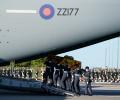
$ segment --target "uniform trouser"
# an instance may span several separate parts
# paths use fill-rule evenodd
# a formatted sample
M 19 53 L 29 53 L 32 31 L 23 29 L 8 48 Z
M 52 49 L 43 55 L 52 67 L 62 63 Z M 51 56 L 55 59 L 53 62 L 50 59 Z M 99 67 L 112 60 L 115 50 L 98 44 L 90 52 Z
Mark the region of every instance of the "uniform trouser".
M 80 83 L 79 76 L 75 76 L 74 83 L 75 92 L 78 94 L 80 94 L 80 88 L 79 81 Z
M 73 80 L 71 84 L 72 86 L 72 91 L 75 92 L 74 83 L 74 82 Z
M 67 86 L 67 90 L 70 91 L 72 90 L 72 87 L 71 78 L 68 77 L 66 81 Z
M 61 87 L 64 89 L 66 89 L 66 82 L 68 73 L 63 73 L 63 75 L 61 81 Z
M 48 79 L 50 79 L 50 68 L 46 68 L 46 70 L 43 75 L 43 81 L 44 83 L 48 83 Z M 37 73 L 36 76 L 37 78 Z
M 49 85 L 53 85 L 54 84 L 53 79 L 53 73 L 49 73 L 48 77 L 50 81 Z
M 54 73 L 53 76 L 53 81 L 55 86 L 57 87 L 57 82 L 59 77 L 59 73 Z
M 63 71 L 61 69 L 60 71 L 60 80 L 61 80 L 63 75 Z
M 85 82 L 86 86 L 85 84 L 85 94 L 88 95 L 86 94 L 91 95 L 92 95 L 92 90 L 91 83 L 87 82 Z
M 45 83 L 46 85 L 47 81 L 47 73 L 45 71 L 43 74 L 43 83 Z
M 46 73 L 47 83 L 49 79 L 50 81 L 49 85 L 53 85 L 53 73 L 50 68 L 46 68 Z

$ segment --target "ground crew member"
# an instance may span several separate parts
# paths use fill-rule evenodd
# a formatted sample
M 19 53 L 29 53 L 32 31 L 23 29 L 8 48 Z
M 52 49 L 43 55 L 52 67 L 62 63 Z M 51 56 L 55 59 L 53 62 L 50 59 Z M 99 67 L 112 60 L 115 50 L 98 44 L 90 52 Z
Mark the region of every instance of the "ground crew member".
M 88 65 L 85 69 L 85 74 L 84 72 L 85 80 L 85 95 L 90 95 L 91 97 L 92 93 L 91 82 L 93 81 L 91 80 L 90 71 Z

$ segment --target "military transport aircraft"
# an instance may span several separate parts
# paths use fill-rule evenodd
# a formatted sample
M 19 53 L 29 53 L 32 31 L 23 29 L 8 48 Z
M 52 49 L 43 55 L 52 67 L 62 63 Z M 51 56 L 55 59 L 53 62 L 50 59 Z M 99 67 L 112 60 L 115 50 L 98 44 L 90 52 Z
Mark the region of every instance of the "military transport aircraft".
M 14 60 L 34 59 L 34 58 L 46 55 L 49 53 L 57 54 L 76 49 L 80 48 L 100 42 L 109 39 L 116 37 L 120 35 L 120 0 L 0 0 L 0 62 L 2 62 Z
M 57 54 L 76 49 L 80 48 L 97 43 L 102 41 L 120 36 L 120 0 L 0 0 L 0 63 L 3 63 L 14 60 L 19 61 L 32 59 L 49 54 Z M 20 80 L 12 78 L 4 77 L 0 77 L 0 88 L 7 89 L 12 89 L 16 90 L 21 91 L 41 92 L 46 91 L 53 94 L 66 95 L 72 95 L 74 94 L 61 90 L 54 87 L 44 86 L 42 82 L 25 80 Z

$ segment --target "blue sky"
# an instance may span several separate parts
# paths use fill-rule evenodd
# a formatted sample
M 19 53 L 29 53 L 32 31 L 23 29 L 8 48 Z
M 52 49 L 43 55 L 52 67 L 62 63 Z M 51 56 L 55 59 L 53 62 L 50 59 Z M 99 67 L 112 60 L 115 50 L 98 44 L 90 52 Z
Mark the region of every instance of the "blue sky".
M 103 67 L 104 69 L 105 65 L 106 65 L 113 68 L 117 67 L 117 58 L 118 42 L 119 40 L 119 49 L 120 47 L 120 38 L 116 38 L 114 39 L 108 40 L 94 45 L 83 48 L 68 52 L 61 54 L 59 54 L 59 56 L 63 56 L 67 55 L 75 57 L 73 58 L 79 61 L 82 61 L 82 67 L 89 66 L 92 68 L 95 67 Z M 120 67 L 120 56 L 119 57 L 119 69 Z M 120 55 L 120 51 L 119 50 L 119 55 Z M 104 63 L 106 62 L 106 64 Z M 106 61 L 105 60 L 106 58 Z

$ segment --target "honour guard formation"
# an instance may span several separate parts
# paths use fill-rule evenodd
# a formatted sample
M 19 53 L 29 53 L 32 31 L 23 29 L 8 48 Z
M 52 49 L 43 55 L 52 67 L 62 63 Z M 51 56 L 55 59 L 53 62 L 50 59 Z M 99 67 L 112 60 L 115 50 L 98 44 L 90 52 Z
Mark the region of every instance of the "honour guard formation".
M 48 58 L 44 63 L 45 67 L 42 69 L 36 69 L 28 67 L 29 68 L 23 67 L 13 67 L 15 68 L 7 67 L 0 67 L 0 76 L 10 77 L 18 79 L 29 79 L 42 80 L 43 84 L 53 87 L 57 88 L 74 93 L 78 96 L 79 96 L 82 94 L 81 91 L 81 83 L 84 83 L 84 95 L 87 95 L 92 96 L 92 88 L 91 84 L 92 82 L 99 83 L 103 82 L 106 83 L 120 83 L 120 69 L 110 69 L 106 68 L 104 69 L 100 68 L 96 68 L 90 69 L 87 65 L 85 68 L 81 68 L 81 62 L 76 61 L 71 58 L 69 60 L 65 58 L 64 59 L 59 57 L 54 56 L 56 57 L 52 58 Z

